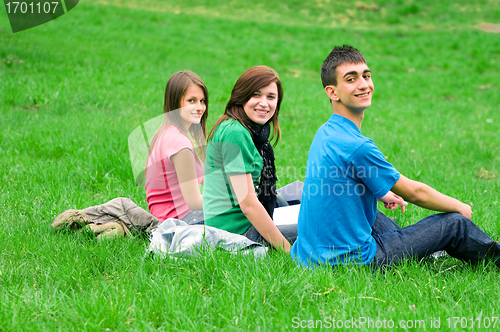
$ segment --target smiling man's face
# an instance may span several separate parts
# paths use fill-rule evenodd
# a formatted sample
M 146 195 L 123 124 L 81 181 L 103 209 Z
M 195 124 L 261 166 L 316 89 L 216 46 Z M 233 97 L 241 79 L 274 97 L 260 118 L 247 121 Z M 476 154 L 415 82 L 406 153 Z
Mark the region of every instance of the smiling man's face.
M 374 89 L 374 86 L 371 77 L 371 72 L 366 63 L 353 64 L 351 63 L 344 63 L 336 68 L 337 78 L 337 85 L 334 89 L 335 93 L 332 99 L 333 102 L 341 102 L 345 107 L 354 112 L 360 112 L 371 106 L 371 101 Z

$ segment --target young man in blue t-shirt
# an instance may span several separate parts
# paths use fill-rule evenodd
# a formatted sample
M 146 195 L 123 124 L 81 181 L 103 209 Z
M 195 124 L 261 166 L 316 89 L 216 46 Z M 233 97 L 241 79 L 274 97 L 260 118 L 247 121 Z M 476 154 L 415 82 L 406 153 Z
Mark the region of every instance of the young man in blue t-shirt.
M 321 71 L 322 83 L 331 102 L 333 115 L 317 132 L 310 149 L 298 222 L 298 237 L 291 250 L 291 256 L 304 266 L 319 264 L 372 264 L 382 266 L 413 257 L 419 259 L 440 250 L 445 250 L 449 255 L 473 264 L 486 256 L 492 256 L 496 264 L 500 266 L 500 244 L 490 238 L 470 220 L 472 213 L 470 206 L 443 194 L 424 184 L 407 178 L 401 174 L 387 161 L 372 140 L 362 135 L 360 131 L 365 109 L 370 106 L 374 88 L 369 67 L 361 53 L 351 46 L 334 47 L 324 62 Z M 413 225 L 402 228 L 377 210 L 377 200 L 382 201 L 389 208 L 394 209 L 399 206 L 404 210 L 405 200 L 421 207 L 440 212 L 450 212 L 432 215 Z

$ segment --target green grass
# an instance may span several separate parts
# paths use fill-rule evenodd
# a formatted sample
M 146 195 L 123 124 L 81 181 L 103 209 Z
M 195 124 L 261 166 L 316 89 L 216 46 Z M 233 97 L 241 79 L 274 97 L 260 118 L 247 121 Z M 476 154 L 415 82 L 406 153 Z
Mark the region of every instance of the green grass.
M 124 195 L 146 208 L 145 192 L 134 184 L 127 145 L 128 134 L 139 125 L 161 113 L 164 88 L 169 76 L 177 70 L 192 69 L 204 79 L 210 91 L 209 126 L 221 115 L 235 81 L 250 65 L 267 64 L 282 76 L 285 93 L 280 119 L 283 137 L 275 152 L 280 173 L 279 186 L 303 177 L 307 153 L 317 128 L 329 118 L 330 110 L 319 79 L 319 66 L 334 45 L 351 43 L 365 54 L 376 84 L 373 106 L 367 110 L 362 128 L 401 173 L 473 205 L 473 220 L 495 239 L 499 234 L 500 127 L 500 36 L 473 28 L 480 23 L 500 24 L 500 6 L 497 1 L 375 1 L 351 5 L 340 1 L 260 1 L 252 6 L 243 1 L 185 2 L 88 1 L 53 22 L 12 35 L 4 8 L 0 9 L 0 264 L 0 331 L 82 330 L 86 331 L 209 330 L 294 330 L 294 322 L 314 320 L 367 317 L 383 320 L 425 320 L 429 331 L 431 317 L 441 317 L 441 328 L 448 331 L 446 317 L 498 316 L 499 299 L 498 268 L 486 263 L 472 268 L 450 258 L 437 261 L 409 262 L 381 274 L 362 267 L 342 267 L 336 270 L 304 270 L 283 254 L 272 252 L 264 261 L 215 251 L 180 261 L 143 259 L 148 240 L 136 238 L 101 243 L 83 234 L 56 234 L 49 229 L 49 222 L 64 209 L 88 207 Z M 404 227 L 432 213 L 411 205 L 406 213 L 387 212 Z

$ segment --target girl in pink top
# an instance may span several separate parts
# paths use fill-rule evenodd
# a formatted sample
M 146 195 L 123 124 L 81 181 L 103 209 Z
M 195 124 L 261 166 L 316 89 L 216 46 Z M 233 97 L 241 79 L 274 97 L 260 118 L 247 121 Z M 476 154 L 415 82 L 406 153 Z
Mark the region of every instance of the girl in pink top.
M 160 220 L 171 218 L 181 219 L 192 225 L 203 222 L 202 205 L 202 198 L 199 187 L 203 180 L 205 152 L 204 150 L 206 134 L 206 121 L 208 113 L 208 92 L 206 86 L 199 76 L 190 71 L 180 71 L 171 76 L 166 86 L 164 108 L 164 121 L 152 139 L 146 170 L 146 190 L 148 206 L 151 213 Z

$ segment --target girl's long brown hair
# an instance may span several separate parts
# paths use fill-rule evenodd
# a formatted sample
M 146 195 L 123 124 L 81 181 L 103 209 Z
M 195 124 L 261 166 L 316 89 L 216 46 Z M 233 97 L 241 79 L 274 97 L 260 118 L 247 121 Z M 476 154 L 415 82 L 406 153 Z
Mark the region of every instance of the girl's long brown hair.
M 274 70 L 266 66 L 256 66 L 246 70 L 239 78 L 236 82 L 232 91 L 230 99 L 226 106 L 224 114 L 218 120 L 210 132 L 208 140 L 212 138 L 215 131 L 220 123 L 230 118 L 237 120 L 248 130 L 248 126 L 254 122 L 245 114 L 244 106 L 250 99 L 254 92 L 268 86 L 272 83 L 276 83 L 278 92 L 278 97 L 277 106 L 274 114 L 270 120 L 273 126 L 273 133 L 269 141 L 276 139 L 273 145 L 275 146 L 281 138 L 281 131 L 279 127 L 278 118 L 281 103 L 283 96 L 283 91 L 280 78 Z
M 181 102 L 188 88 L 191 84 L 195 84 L 203 90 L 206 108 L 200 120 L 200 125 L 191 126 L 189 130 L 196 143 L 195 150 L 196 154 L 203 160 L 205 159 L 205 151 L 204 147 L 206 138 L 206 122 L 208 114 L 208 91 L 204 82 L 198 75 L 189 70 L 185 70 L 174 73 L 169 79 L 166 86 L 164 100 L 164 118 L 162 124 L 153 137 L 150 146 L 150 154 L 162 134 L 169 125 L 173 125 L 189 138 L 189 136 L 183 125 L 183 121 L 178 112 L 172 112 L 181 108 Z

